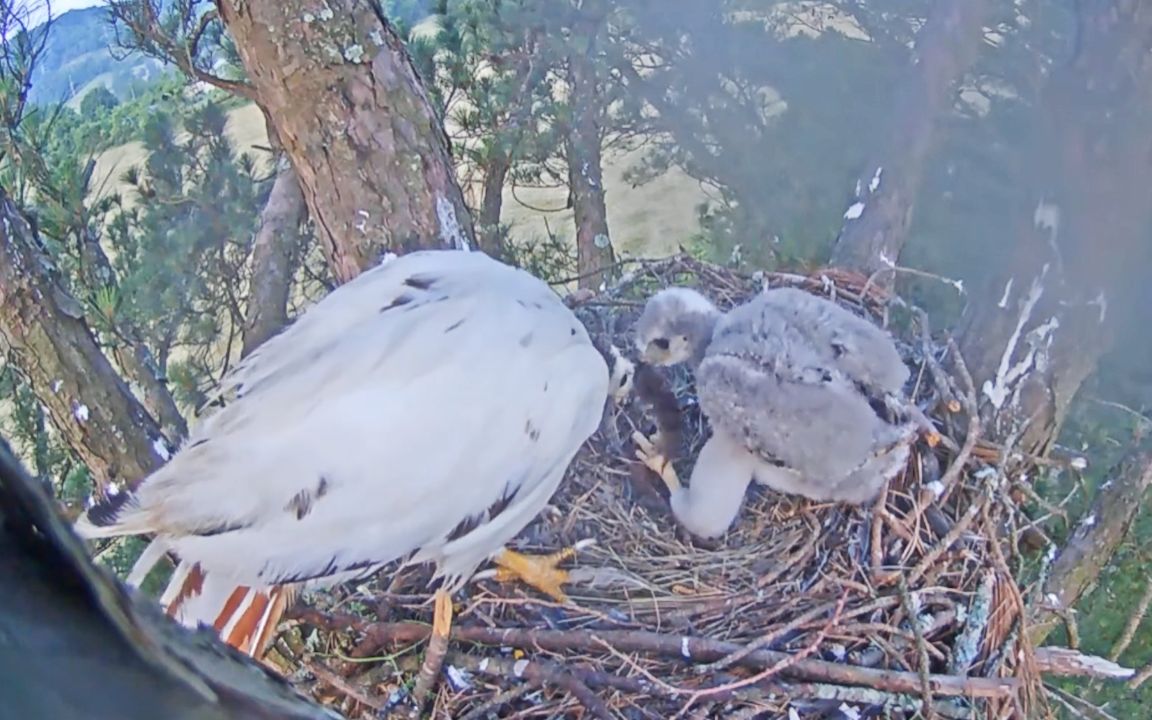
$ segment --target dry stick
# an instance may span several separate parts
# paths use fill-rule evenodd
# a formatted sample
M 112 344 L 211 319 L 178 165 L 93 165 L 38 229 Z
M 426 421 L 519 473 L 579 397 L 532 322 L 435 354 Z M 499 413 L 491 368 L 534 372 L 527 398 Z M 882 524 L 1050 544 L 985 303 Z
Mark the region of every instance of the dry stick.
M 697 666 L 696 671 L 699 675 L 721 671 L 739 662 L 755 651 L 767 646 L 781 636 L 798 628 L 822 616 L 831 608 L 834 612 L 834 617 L 840 616 L 846 596 L 842 595 L 838 603 L 828 603 L 814 608 L 800 615 L 787 624 L 768 632 L 732 653 L 714 662 Z
M 479 720 L 483 718 L 490 717 L 490 713 L 532 691 L 535 686 L 531 684 L 521 684 L 495 695 L 480 705 L 476 706 L 459 720 Z
M 516 661 L 505 658 L 479 658 L 462 653 L 452 653 L 445 663 L 468 671 L 506 679 L 511 677 L 524 679 L 535 685 L 550 685 L 564 689 L 571 695 L 590 713 L 597 718 L 610 720 L 613 716 L 606 704 L 588 687 L 587 677 L 580 677 L 581 673 L 564 668 L 555 663 L 522 660 Z M 614 686 L 613 677 L 604 673 L 594 673 L 603 685 Z M 627 689 L 635 691 L 641 689 L 630 685 Z
M 592 690 L 609 689 L 637 695 L 646 695 L 675 698 L 682 694 L 678 688 L 664 687 L 643 679 L 622 676 L 585 667 L 566 667 L 548 660 L 514 660 L 502 657 L 480 657 L 456 651 L 449 654 L 446 663 L 476 674 L 483 674 L 502 679 L 522 676 L 527 680 L 534 667 L 546 677 L 557 670 L 573 675 Z M 764 687 L 713 694 L 714 702 L 726 702 L 738 698 L 752 703 L 769 696 L 810 698 L 915 709 L 922 707 L 922 701 L 902 695 L 869 688 L 815 683 L 762 683 Z M 521 696 L 539 685 L 529 682 L 502 693 L 472 710 L 459 720 L 477 720 L 487 712 Z M 943 714 L 949 714 L 942 703 L 936 710 Z
M 515 628 L 460 627 L 453 626 L 452 640 L 553 651 L 578 650 L 589 651 L 602 649 L 602 642 L 607 642 L 617 649 L 692 660 L 718 659 L 742 648 L 737 643 L 687 636 L 677 636 L 645 631 L 564 631 Z M 915 673 L 873 669 L 811 659 L 804 659 L 789 666 L 783 674 L 805 680 L 863 686 L 900 693 L 919 693 L 921 688 L 920 677 Z M 1009 698 L 1015 693 L 1019 683 L 1013 678 L 963 677 L 933 674 L 928 677 L 933 691 L 937 695 L 963 695 L 982 698 Z M 367 623 L 356 621 L 357 629 L 376 637 L 381 644 L 410 643 L 427 637 L 431 631 L 427 625 L 410 622 L 388 623 Z M 759 650 L 744 658 L 742 665 L 761 669 L 793 656 L 783 652 Z
M 1098 656 L 1085 654 L 1073 649 L 1055 646 L 1046 646 L 1035 649 L 1034 657 L 1037 668 L 1042 674 L 1069 677 L 1084 677 L 1109 680 L 1128 679 L 1137 674 L 1134 669 L 1122 666 L 1110 660 Z
M 701 698 L 737 690 L 741 688 L 757 684 L 773 676 L 802 661 L 816 651 L 830 629 L 838 623 L 847 597 L 845 593 L 840 597 L 832 617 L 811 642 L 797 654 L 788 655 L 764 670 L 748 678 L 730 683 L 694 692 L 689 698 L 677 717 L 682 716 L 695 702 Z
M 1115 716 L 1083 699 L 1054 685 L 1046 684 L 1045 688 L 1067 709 L 1079 718 L 1089 718 L 1087 714 L 1076 710 L 1074 706 L 1078 706 L 1095 717 L 1104 720 L 1118 720 Z
M 1139 670 L 1128 682 L 1127 685 L 1128 689 L 1136 690 L 1146 681 L 1152 676 L 1152 661 Z
M 986 491 L 980 493 L 963 515 L 944 538 L 939 541 L 921 560 L 906 578 L 906 582 L 910 585 L 914 585 L 938 560 L 940 556 L 950 548 L 968 529 L 980 513 L 982 507 L 986 505 L 990 497 Z
M 918 672 L 921 682 L 921 692 L 924 702 L 924 720 L 935 720 L 936 715 L 933 707 L 934 699 L 930 682 L 929 683 L 930 662 L 924 635 L 919 623 L 918 611 L 914 608 L 906 581 L 902 577 L 899 582 L 899 588 L 903 608 L 908 617 L 908 621 L 913 631 L 918 651 Z
M 1144 591 L 1135 609 L 1128 619 L 1125 628 L 1109 654 L 1109 659 L 1116 662 L 1119 657 L 1130 645 L 1139 627 L 1152 604 L 1152 576 L 1148 576 Z
M 940 480 L 946 494 L 939 498 L 943 501 L 962 472 L 974 450 L 982 432 L 974 382 L 963 358 L 953 339 L 949 338 L 948 344 L 949 352 L 954 361 L 957 371 L 964 383 L 964 387 L 961 402 L 968 417 L 968 427 L 964 444 L 951 465 Z
M 316 678 L 354 700 L 380 713 L 385 711 L 387 706 L 383 699 L 374 698 L 366 695 L 362 689 L 356 687 L 345 678 L 330 670 L 318 662 L 309 662 L 304 665 Z
M 989 535 L 988 544 L 995 568 L 1002 577 L 1010 579 L 1004 585 L 1016 609 L 1019 634 L 1017 656 L 1025 677 L 1031 681 L 1023 683 L 1021 701 L 1027 706 L 1037 702 L 1046 705 L 1042 684 L 1039 677 L 1039 670 L 1036 664 L 1035 649 L 1028 635 L 1027 628 L 1027 607 L 1002 550 L 996 524 L 993 520 L 986 504 L 982 508 L 983 519 Z
M 890 481 L 886 480 L 883 485 L 882 489 L 872 508 L 870 551 L 871 571 L 874 578 L 879 577 L 884 554 L 882 529 L 885 518 L 884 517 Z

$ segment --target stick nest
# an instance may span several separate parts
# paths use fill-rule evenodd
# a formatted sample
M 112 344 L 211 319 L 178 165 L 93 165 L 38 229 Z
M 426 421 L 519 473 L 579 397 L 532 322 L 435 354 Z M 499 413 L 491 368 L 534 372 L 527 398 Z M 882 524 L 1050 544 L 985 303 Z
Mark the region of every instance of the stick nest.
M 515 542 L 520 551 L 549 552 L 590 537 L 597 542 L 576 554 L 568 606 L 549 601 L 525 586 L 479 579 L 467 586 L 457 606 L 452 643 L 430 712 L 436 718 L 690 718 L 1024 717 L 1042 699 L 1032 653 L 1021 631 L 1024 602 L 1009 562 L 1022 529 L 994 450 L 978 444 L 974 389 L 952 343 L 931 341 L 924 315 L 855 274 L 828 269 L 809 275 L 738 272 L 681 256 L 637 264 L 611 289 L 579 304 L 576 310 L 598 341 L 629 347 L 632 324 L 650 293 L 668 285 L 695 286 L 724 308 L 743 302 L 764 287 L 792 285 L 833 299 L 848 309 L 890 327 L 913 374 L 913 397 L 941 432 L 939 444 L 917 443 L 908 466 L 873 507 L 854 508 L 778 494 L 753 483 L 738 520 L 720 541 L 708 543 L 690 537 L 674 523 L 661 481 L 634 458 L 631 431 L 653 432 L 654 408 L 637 399 L 608 415 L 601 429 L 581 451 L 551 505 Z M 381 717 L 402 703 L 421 661 L 432 615 L 429 567 L 382 573 L 369 584 L 312 597 L 290 614 L 293 627 L 278 638 L 269 658 L 315 695 L 350 717 Z M 709 431 L 696 403 L 690 372 L 660 371 L 679 408 L 682 425 L 675 465 L 684 478 Z

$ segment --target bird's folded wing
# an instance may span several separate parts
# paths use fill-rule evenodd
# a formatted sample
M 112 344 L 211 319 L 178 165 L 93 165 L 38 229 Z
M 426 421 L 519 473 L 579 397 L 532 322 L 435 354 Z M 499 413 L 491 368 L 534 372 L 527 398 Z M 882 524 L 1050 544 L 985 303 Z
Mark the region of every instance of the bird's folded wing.
M 885 393 L 899 393 L 909 374 L 890 336 L 881 328 L 832 302 L 795 288 L 781 288 L 768 291 L 759 296 L 767 311 L 777 313 L 784 323 L 808 340 L 811 348 L 829 365 L 845 375 L 869 395 L 875 396 Z
M 708 356 L 697 371 L 697 385 L 701 406 L 715 428 L 741 439 L 748 449 L 766 461 L 781 464 L 812 476 L 839 479 L 859 465 L 871 452 L 874 429 L 879 421 L 864 398 L 842 381 L 826 381 L 818 373 L 778 372 L 744 359 L 728 356 Z
M 395 261 L 355 280 L 341 301 L 312 309 L 296 324 L 252 355 L 231 379 L 238 398 L 207 419 L 173 460 L 139 487 L 129 513 L 141 518 L 137 525 L 175 537 L 174 550 L 212 567 L 225 567 L 244 580 L 287 581 L 402 557 L 430 543 L 442 542 L 467 519 L 484 512 L 521 485 L 540 482 L 561 457 L 574 451 L 597 426 L 607 390 L 607 368 L 575 318 L 541 282 L 509 268 Z M 507 283 L 524 285 L 510 292 Z

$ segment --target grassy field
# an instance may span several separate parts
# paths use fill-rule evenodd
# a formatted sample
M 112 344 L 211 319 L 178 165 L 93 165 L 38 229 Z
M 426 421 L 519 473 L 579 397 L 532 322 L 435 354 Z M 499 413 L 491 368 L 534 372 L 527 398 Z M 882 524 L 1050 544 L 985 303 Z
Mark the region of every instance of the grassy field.
M 644 255 L 660 256 L 676 251 L 678 245 L 687 242 L 697 229 L 696 206 L 707 198 L 697 182 L 675 170 L 648 184 L 633 189 L 624 179 L 625 172 L 640 157 L 638 152 L 611 155 L 606 161 L 604 171 L 609 224 L 616 248 L 635 256 Z M 549 228 L 560 237 L 572 238 L 572 211 L 563 209 L 567 194 L 565 189 L 519 189 L 514 194 L 510 189 L 505 191 L 504 221 L 513 224 L 513 233 L 519 238 L 545 237 Z M 98 156 L 93 179 L 96 196 L 120 191 L 127 203 L 134 201 L 134 192 L 119 179 L 129 167 L 140 164 L 147 158 L 142 143 L 132 142 L 111 149 Z M 239 151 L 250 153 L 268 166 L 268 154 L 256 147 L 267 145 L 263 117 L 255 105 L 247 105 L 230 111 L 226 132 Z

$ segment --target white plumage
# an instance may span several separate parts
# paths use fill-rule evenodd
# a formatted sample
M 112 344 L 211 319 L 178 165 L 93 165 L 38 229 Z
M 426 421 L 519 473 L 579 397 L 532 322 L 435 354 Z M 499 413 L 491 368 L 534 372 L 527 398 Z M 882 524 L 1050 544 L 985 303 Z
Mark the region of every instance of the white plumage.
M 905 465 L 915 425 L 902 418 L 900 393 L 909 374 L 888 334 L 832 302 L 793 288 L 770 289 L 725 314 L 697 292 L 673 287 L 651 297 L 636 325 L 636 343 L 646 360 L 655 364 L 689 363 L 695 371 L 699 403 L 713 430 L 694 465 L 689 488 L 685 489 L 643 436 L 637 437 L 641 458 L 661 474 L 670 487 L 672 511 L 686 528 L 706 538 L 723 534 L 737 515 L 748 483 L 754 480 L 781 492 L 794 493 L 816 500 L 860 504 L 874 499 L 885 481 Z
M 133 493 L 94 507 L 76 526 L 88 538 L 154 532 L 159 548 L 173 551 L 183 561 L 165 599 L 170 611 L 187 624 L 228 622 L 216 614 L 237 585 L 257 591 L 282 584 L 327 584 L 370 572 L 395 559 L 434 562 L 449 591 L 468 580 L 478 565 L 501 550 L 546 504 L 582 443 L 598 428 L 609 391 L 609 367 L 576 317 L 543 281 L 474 251 L 423 251 L 390 260 L 338 288 L 241 363 L 224 383 L 223 396 L 232 400 L 201 423 L 171 461 L 142 482 Z M 187 573 L 198 565 L 203 576 L 188 580 Z M 152 557 L 132 574 L 139 579 Z

